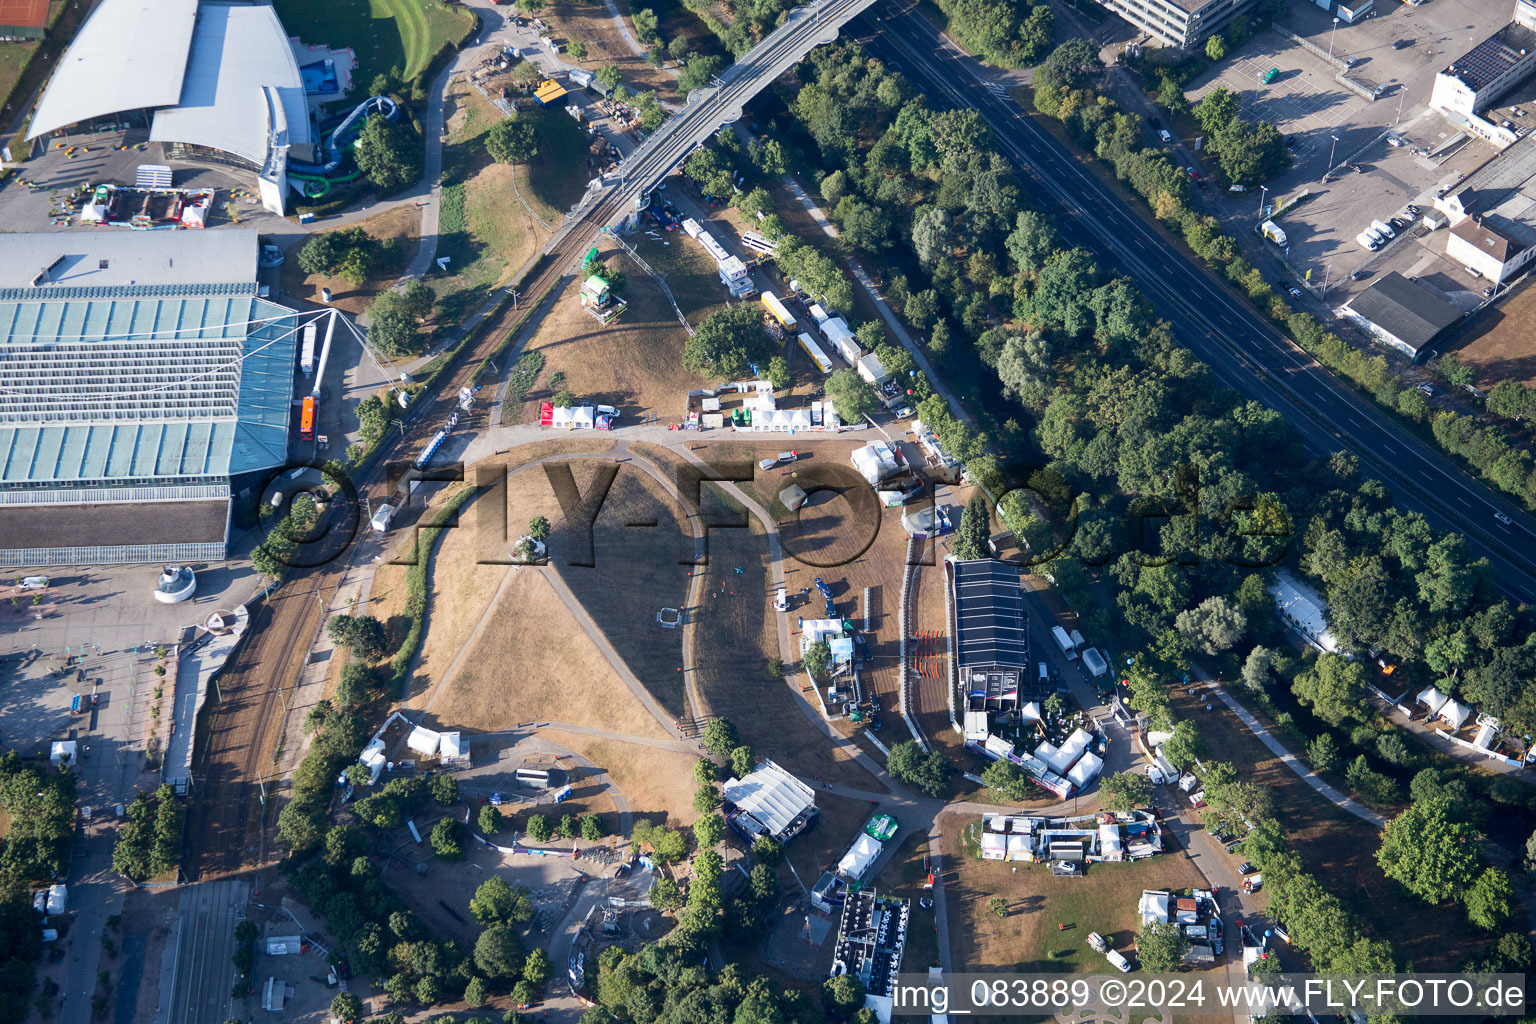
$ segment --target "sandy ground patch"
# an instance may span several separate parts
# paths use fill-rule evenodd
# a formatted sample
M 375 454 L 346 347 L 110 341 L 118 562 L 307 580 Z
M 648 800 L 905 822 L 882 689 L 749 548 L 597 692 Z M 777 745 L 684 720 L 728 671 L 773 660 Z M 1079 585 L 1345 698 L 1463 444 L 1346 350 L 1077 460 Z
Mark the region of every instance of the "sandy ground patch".
M 541 735 L 583 755 L 605 771 L 626 799 L 635 817 L 665 822 L 673 827 L 690 825 L 697 816 L 691 805 L 696 788 L 691 771 L 697 758 L 684 753 L 602 739 L 555 729 L 541 730 Z

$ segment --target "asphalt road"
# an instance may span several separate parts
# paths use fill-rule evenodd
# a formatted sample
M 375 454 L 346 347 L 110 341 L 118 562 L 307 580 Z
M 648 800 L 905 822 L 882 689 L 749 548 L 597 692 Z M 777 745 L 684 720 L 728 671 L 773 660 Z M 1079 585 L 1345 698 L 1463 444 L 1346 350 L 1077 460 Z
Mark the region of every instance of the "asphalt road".
M 909 12 L 864 17 L 853 25 L 870 51 L 907 76 L 935 108 L 968 106 L 977 110 L 997 134 L 1003 151 L 1017 166 L 1034 203 L 1051 217 L 1065 242 L 1091 250 L 1106 269 L 1134 279 L 1180 340 L 1206 362 L 1225 385 L 1284 414 L 1315 455 L 1344 449 L 1358 455 L 1364 468 L 1393 486 L 1398 506 L 1421 511 L 1437 529 L 1462 532 L 1474 554 L 1488 558 L 1500 586 L 1515 599 L 1536 604 L 1536 525 L 1522 509 L 1482 485 L 1433 448 L 1398 427 L 1373 405 L 1310 358 L 1115 196 L 1065 147 L 1007 97 L 987 88 L 988 70 L 960 52 L 920 16 Z M 1509 527 L 1494 518 L 1495 511 L 1510 517 Z

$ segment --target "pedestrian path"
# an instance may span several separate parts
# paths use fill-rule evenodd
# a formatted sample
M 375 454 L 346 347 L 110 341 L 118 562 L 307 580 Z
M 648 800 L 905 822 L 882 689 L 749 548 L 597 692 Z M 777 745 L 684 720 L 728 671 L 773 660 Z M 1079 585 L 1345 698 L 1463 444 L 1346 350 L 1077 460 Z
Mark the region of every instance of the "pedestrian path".
M 1387 821 L 1385 817 L 1367 808 L 1352 798 L 1346 796 L 1318 776 L 1285 748 L 1256 718 L 1227 693 L 1221 685 L 1213 680 L 1205 683 L 1254 735 L 1307 784 L 1335 805 L 1355 816 L 1380 828 L 1385 828 Z

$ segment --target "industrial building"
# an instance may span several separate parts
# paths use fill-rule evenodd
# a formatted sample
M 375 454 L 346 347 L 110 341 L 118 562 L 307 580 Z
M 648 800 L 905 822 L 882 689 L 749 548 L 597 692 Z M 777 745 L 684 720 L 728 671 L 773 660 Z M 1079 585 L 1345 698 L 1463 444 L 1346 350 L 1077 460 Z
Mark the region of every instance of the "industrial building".
M 60 59 L 30 122 L 28 139 L 36 139 L 77 126 L 148 124 L 150 141 L 166 143 L 170 155 L 222 162 L 255 170 L 263 205 L 281 215 L 288 190 L 287 159 L 314 161 L 315 147 L 304 82 L 286 34 L 272 6 L 192 0 L 101 0 Z
M 1255 0 L 1102 0 L 1102 4 L 1165 45 L 1187 49 L 1203 46 L 1206 38 L 1222 29 L 1236 16 L 1245 12 L 1253 6 Z
M 1495 284 L 1501 284 L 1513 277 L 1536 256 L 1536 249 L 1530 228 L 1502 217 L 1475 215 L 1464 220 L 1451 229 L 1447 242 L 1446 253 L 1448 258 L 1477 272 L 1479 276 Z
M 1427 352 L 1429 346 L 1446 328 L 1460 320 L 1462 314 L 1456 308 L 1425 286 L 1392 270 L 1341 308 L 1341 312 L 1381 341 L 1417 361 Z
M 945 562 L 948 585 L 951 654 L 956 673 L 956 681 L 967 711 L 997 713 L 1011 711 L 1026 701 L 1043 700 L 1051 694 L 1051 687 L 1041 682 L 1030 666 L 1028 620 L 1018 567 L 990 559 L 960 561 L 950 558 Z
M 78 564 L 201 562 L 226 558 L 232 493 L 265 483 L 266 475 L 286 462 L 299 314 L 257 297 L 257 231 L 141 232 L 102 229 L 88 234 L 0 234 L 0 326 L 6 358 L 0 367 L 0 564 L 6 567 Z
M 1484 112 L 1536 69 L 1536 0 L 1516 0 L 1512 20 L 1435 75 L 1429 105 L 1446 117 L 1454 126 L 1483 138 L 1502 148 L 1515 142 L 1518 137 L 1513 130 L 1483 116 Z

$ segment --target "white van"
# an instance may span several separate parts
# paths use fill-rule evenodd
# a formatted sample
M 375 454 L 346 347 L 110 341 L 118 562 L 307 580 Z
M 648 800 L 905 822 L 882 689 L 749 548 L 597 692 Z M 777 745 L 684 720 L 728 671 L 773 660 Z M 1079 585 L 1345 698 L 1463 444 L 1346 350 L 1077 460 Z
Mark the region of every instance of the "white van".
M 1131 970 L 1131 966 L 1128 960 L 1120 953 L 1114 950 L 1110 950 L 1106 955 L 1107 961 L 1123 973 L 1127 973 Z
M 1173 140 L 1171 133 L 1166 129 L 1159 129 L 1159 137 L 1164 144 L 1170 144 Z
M 1038 673 L 1039 681 L 1042 686 L 1048 685 L 1050 680 L 1048 664 L 1043 661 L 1038 663 Z
M 371 528 L 377 532 L 384 532 L 388 530 L 391 521 L 397 511 L 397 507 L 389 504 L 382 504 L 375 512 L 370 521 Z
M 788 608 L 786 592 L 785 588 L 781 587 L 777 589 L 773 606 L 776 611 L 783 612 Z

